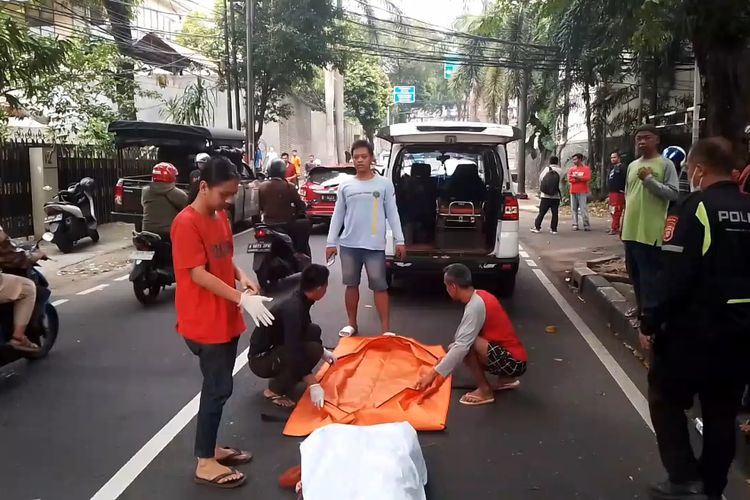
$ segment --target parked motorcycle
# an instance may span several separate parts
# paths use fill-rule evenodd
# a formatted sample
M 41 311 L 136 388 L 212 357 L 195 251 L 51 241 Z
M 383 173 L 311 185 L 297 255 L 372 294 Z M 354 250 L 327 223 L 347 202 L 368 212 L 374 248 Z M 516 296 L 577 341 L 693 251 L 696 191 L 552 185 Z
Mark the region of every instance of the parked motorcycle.
M 175 283 L 174 267 L 172 261 L 171 242 L 163 241 L 158 234 L 146 231 L 133 233 L 133 244 L 137 250 L 129 257 L 134 263 L 130 276 L 130 280 L 133 284 L 134 293 L 139 302 L 145 305 L 149 305 L 154 303 L 162 289 Z
M 40 350 L 33 353 L 19 351 L 6 344 L 11 339 L 14 324 L 13 317 L 13 303 L 0 304 L 0 366 L 25 358 L 31 360 L 36 360 L 46 357 L 55 343 L 58 335 L 59 325 L 59 319 L 56 309 L 50 302 L 51 294 L 47 280 L 35 266 L 28 270 L 3 270 L 4 273 L 21 275 L 31 279 L 37 286 L 36 304 L 29 324 L 26 330 L 26 336 L 33 342 L 40 346 Z M 28 249 L 34 251 L 38 249 L 38 243 Z
M 303 252 L 296 251 L 291 236 L 279 227 L 271 227 L 265 224 L 257 224 L 254 229 L 256 242 L 250 243 L 247 248 L 247 253 L 254 254 L 253 270 L 256 274 L 261 289 L 266 293 L 274 291 L 278 286 L 299 274 L 305 267 L 311 263 L 311 256 Z M 296 223 L 309 225 L 309 221 L 303 220 Z
M 62 253 L 68 253 L 72 251 L 76 242 L 89 236 L 95 244 L 99 239 L 93 198 L 94 186 L 94 180 L 89 177 L 84 177 L 77 183 L 72 184 L 66 189 L 61 191 L 50 201 L 44 204 L 46 231 L 52 235 L 51 242 L 55 243 Z

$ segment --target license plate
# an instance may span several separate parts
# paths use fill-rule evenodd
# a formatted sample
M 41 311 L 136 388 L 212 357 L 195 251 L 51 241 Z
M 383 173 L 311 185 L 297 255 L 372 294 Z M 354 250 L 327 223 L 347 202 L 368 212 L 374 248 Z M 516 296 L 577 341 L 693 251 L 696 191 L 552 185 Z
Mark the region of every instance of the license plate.
M 266 253 L 271 251 L 272 244 L 269 242 L 259 242 L 253 243 L 248 244 L 247 253 Z
M 322 195 L 321 196 L 321 200 L 325 202 L 333 202 L 335 203 L 337 199 L 337 195 L 335 194 L 324 194 Z
M 154 251 L 135 251 L 130 256 L 130 260 L 137 261 L 149 261 L 153 260 L 155 253 Z
M 62 214 L 55 214 L 57 215 L 53 215 L 45 217 L 44 222 L 48 224 L 51 223 L 61 221 L 63 217 Z

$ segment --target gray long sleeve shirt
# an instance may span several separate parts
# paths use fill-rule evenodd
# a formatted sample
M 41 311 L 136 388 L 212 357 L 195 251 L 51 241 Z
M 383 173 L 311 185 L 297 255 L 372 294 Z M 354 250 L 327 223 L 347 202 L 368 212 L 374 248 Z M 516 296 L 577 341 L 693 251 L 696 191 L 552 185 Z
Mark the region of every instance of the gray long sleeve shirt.
M 448 352 L 435 368 L 435 371 L 442 376 L 446 377 L 451 374 L 456 367 L 460 364 L 469 352 L 482 329 L 484 325 L 486 317 L 486 310 L 484 302 L 479 295 L 475 292 L 465 307 L 462 319 L 456 331 L 454 343 L 450 347 Z

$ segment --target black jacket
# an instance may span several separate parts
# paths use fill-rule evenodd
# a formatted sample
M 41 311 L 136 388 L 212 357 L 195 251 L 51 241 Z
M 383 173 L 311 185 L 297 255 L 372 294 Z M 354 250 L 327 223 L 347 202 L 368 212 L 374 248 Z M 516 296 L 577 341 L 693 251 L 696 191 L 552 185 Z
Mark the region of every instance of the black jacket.
M 659 278 L 659 299 L 657 307 L 643 311 L 642 327 L 645 334 L 654 335 L 654 349 L 656 354 L 684 366 L 691 363 L 695 369 L 707 368 L 713 373 L 736 374 L 740 369 L 740 365 L 747 365 L 750 345 L 750 196 L 741 193 L 735 183 L 727 181 L 715 184 L 702 191 L 693 193 L 674 208 L 667 219 L 662 250 L 663 270 Z
M 620 163 L 611 167 L 608 177 L 608 193 L 624 193 L 626 186 L 627 166 Z
M 309 342 L 323 343 L 320 338 L 309 338 L 311 321 L 310 310 L 314 302 L 308 299 L 300 289 L 276 303 L 270 309 L 275 318 L 271 326 L 261 326 L 256 328 L 252 334 L 249 349 L 249 355 L 253 356 L 268 352 L 277 347 L 285 346 L 293 367 L 300 371 L 297 375 L 301 379 L 309 373 L 301 373 L 301 367 L 305 365 L 305 352 L 304 343 Z

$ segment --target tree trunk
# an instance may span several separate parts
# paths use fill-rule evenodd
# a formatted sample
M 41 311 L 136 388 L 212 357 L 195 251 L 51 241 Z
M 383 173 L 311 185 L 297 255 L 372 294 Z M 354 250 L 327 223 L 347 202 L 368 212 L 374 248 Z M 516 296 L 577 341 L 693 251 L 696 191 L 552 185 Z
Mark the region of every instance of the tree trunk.
M 563 151 L 567 144 L 569 133 L 569 119 L 571 104 L 570 98 L 571 88 L 571 77 L 569 68 L 566 66 L 565 74 L 563 82 L 563 107 L 561 111 L 562 115 L 562 121 L 560 133 L 560 142 L 557 149 L 557 155 L 561 156 Z
M 594 152 L 594 138 L 595 132 L 592 126 L 592 112 L 590 90 L 589 82 L 585 82 L 584 85 L 583 97 L 585 105 L 585 114 L 587 130 L 588 142 L 587 146 L 588 150 L 587 159 L 590 165 L 593 158 Z
M 528 97 L 530 82 L 530 70 L 523 70 L 522 74 L 521 93 L 520 91 L 519 102 L 518 125 L 521 132 L 521 138 L 518 144 L 517 170 L 518 180 L 518 194 L 520 198 L 526 198 L 526 135 L 528 119 Z
M 747 63 L 743 62 L 743 55 L 746 59 L 750 55 L 749 51 L 740 46 L 734 47 L 702 45 L 696 43 L 696 50 L 700 70 L 705 82 L 704 95 L 704 107 L 706 115 L 708 136 L 717 135 L 723 136 L 730 140 L 738 147 L 742 145 L 745 127 L 750 123 L 750 107 L 746 98 L 748 92 L 747 83 Z
M 118 63 L 118 71 L 116 89 L 122 100 L 119 109 L 122 118 L 136 120 L 135 95 L 136 84 L 134 75 L 135 67 L 131 59 L 133 41 L 130 21 L 132 9 L 132 0 L 104 0 L 104 6 L 110 20 L 111 32 L 120 55 Z
M 507 91 L 503 91 L 500 107 L 499 114 L 500 112 L 499 119 L 501 124 L 508 124 L 509 122 L 508 110 L 509 104 L 509 96 Z

